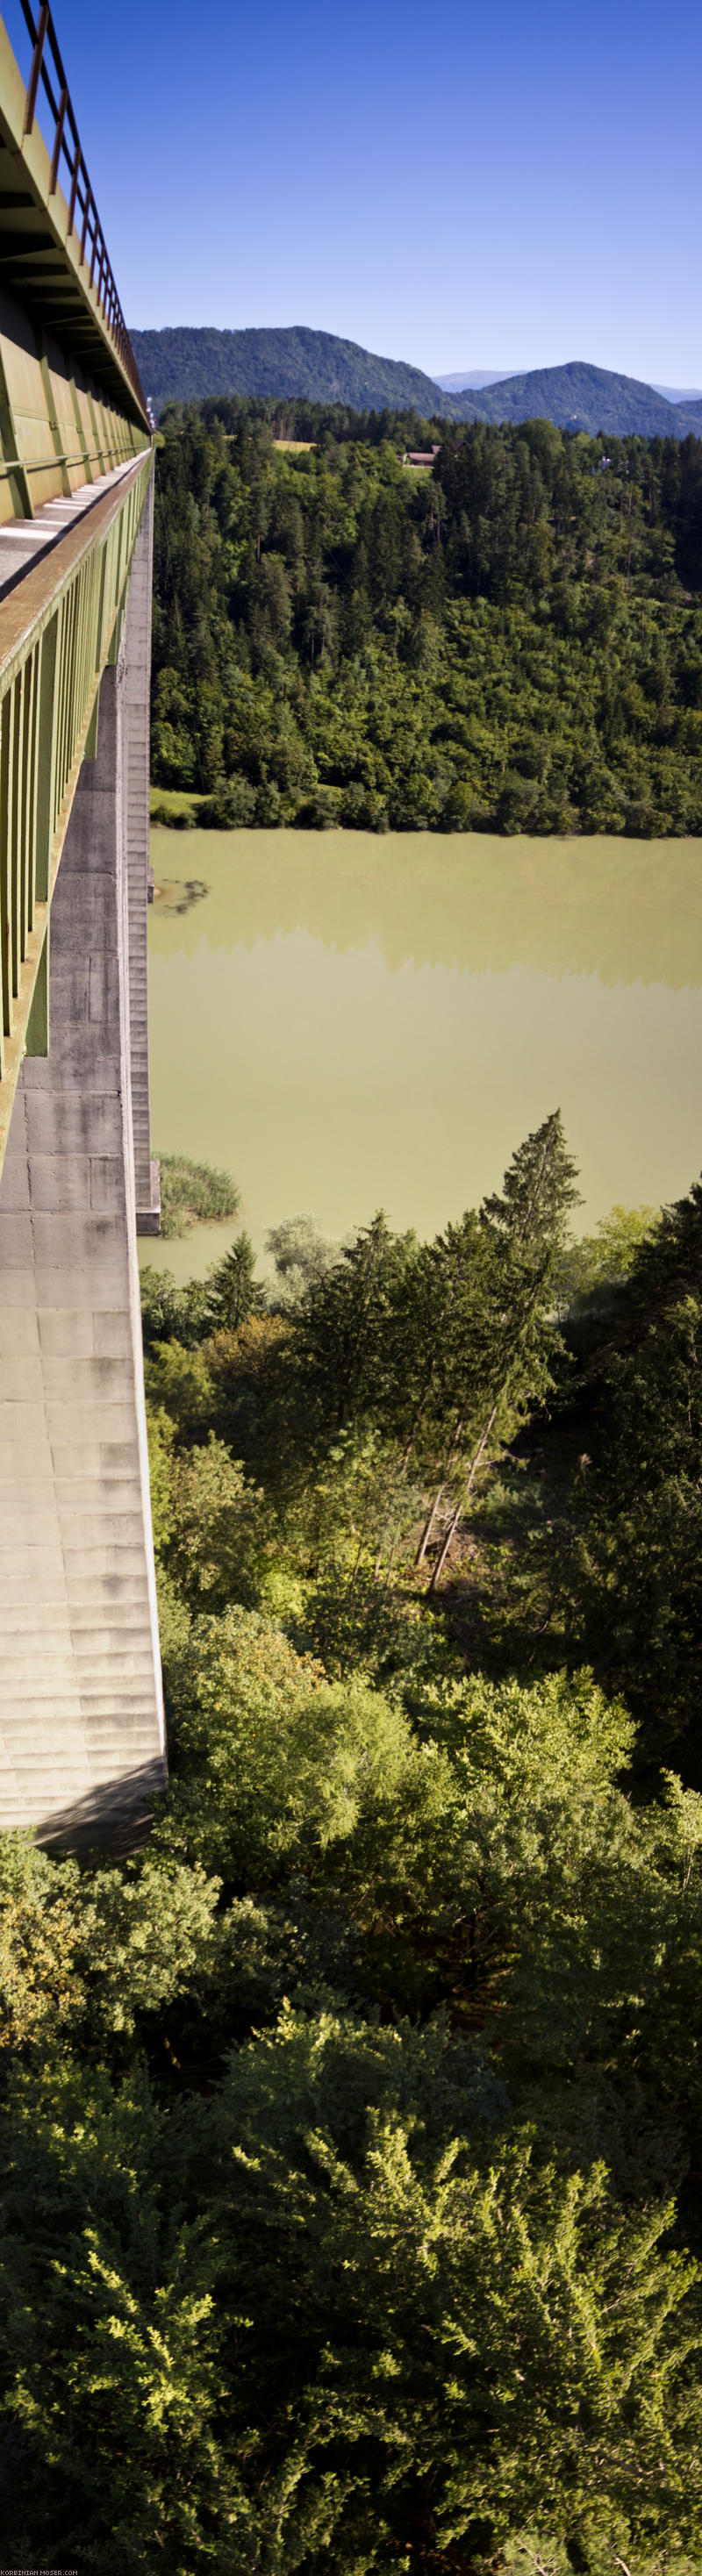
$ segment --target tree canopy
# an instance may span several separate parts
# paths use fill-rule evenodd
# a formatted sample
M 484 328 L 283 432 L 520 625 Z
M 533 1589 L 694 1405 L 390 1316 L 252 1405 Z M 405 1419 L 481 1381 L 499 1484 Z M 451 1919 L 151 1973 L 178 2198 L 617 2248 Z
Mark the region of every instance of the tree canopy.
M 702 830 L 702 445 L 696 437 L 589 437 L 538 419 L 503 427 L 443 425 L 432 469 L 415 473 L 401 458 L 428 429 L 409 414 L 364 414 L 224 398 L 167 412 L 158 457 L 151 774 L 159 787 L 199 796 L 199 818 L 227 825 L 290 823 L 318 827 L 667 834 Z M 312 439 L 304 453 L 276 446 L 274 435 Z
M 0 2485 L 6 2563 L 241 2576 L 388 2576 L 401 2563 L 415 2576 L 691 2576 L 700 2565 L 702 2276 L 699 2185 L 702 1800 L 699 1793 L 698 1342 L 700 1188 L 664 1212 L 616 1210 L 577 1258 L 567 1231 L 577 1183 L 556 1111 L 516 1148 L 501 1187 L 425 1246 L 378 1215 L 344 1246 L 323 1243 L 307 1217 L 273 1230 L 276 1276 L 260 1283 L 245 1236 L 197 1290 L 146 1277 L 144 1292 L 155 1531 L 172 1782 L 145 1847 L 130 1856 L 48 1857 L 19 1834 L 0 1835 L 0 2142 L 3 2170 Z

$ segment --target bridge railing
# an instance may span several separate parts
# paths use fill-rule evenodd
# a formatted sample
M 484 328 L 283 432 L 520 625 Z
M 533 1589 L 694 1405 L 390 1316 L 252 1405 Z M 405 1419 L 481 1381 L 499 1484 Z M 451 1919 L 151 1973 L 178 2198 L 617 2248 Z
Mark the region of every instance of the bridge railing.
M 91 727 L 96 725 L 99 682 L 106 663 L 115 659 L 133 549 L 154 460 L 149 449 L 23 578 L 3 602 L 0 643 L 0 1167 L 23 1052 L 44 1052 L 47 1034 L 46 979 L 48 910 L 81 761 L 91 753 Z
M 66 164 L 69 230 L 80 242 L 80 263 L 86 267 L 90 288 L 94 288 L 105 326 L 144 413 L 146 403 L 123 314 L 83 153 L 50 7 L 46 0 L 36 9 L 32 0 L 19 0 L 33 48 L 26 103 L 24 135 L 32 132 L 41 87 L 50 112 L 49 145 L 51 156 L 50 196 L 55 194 L 62 176 L 62 162 Z

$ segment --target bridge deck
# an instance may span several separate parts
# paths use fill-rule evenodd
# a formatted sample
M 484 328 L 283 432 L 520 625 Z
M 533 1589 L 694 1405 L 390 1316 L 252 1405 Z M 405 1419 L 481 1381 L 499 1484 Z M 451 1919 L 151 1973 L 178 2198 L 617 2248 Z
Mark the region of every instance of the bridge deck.
M 82 767 L 54 893 L 51 918 L 51 1047 L 22 1065 L 0 1190 L 0 1615 L 3 1639 L 0 1720 L 0 1820 L 76 1846 L 97 1836 L 138 1834 L 166 1777 L 143 1399 L 135 1208 L 139 1171 L 131 1103 L 149 1131 L 140 983 L 133 992 L 129 953 L 146 938 L 146 844 L 134 843 L 129 817 L 143 793 L 146 654 L 143 591 L 148 592 L 150 549 L 147 510 L 137 541 L 135 572 L 117 665 L 103 673 L 95 758 Z
M 49 500 L 41 504 L 32 519 L 15 519 L 0 525 L 0 601 L 5 598 L 27 571 L 40 560 L 107 494 L 117 488 L 131 470 L 133 459 L 108 471 L 90 483 L 84 483 L 68 496 Z
M 19 1825 L 74 1844 L 115 1833 L 132 1839 L 142 1831 L 166 1771 L 142 1373 L 136 1230 L 158 1231 L 158 1179 L 150 1157 L 146 983 L 150 585 L 153 496 L 149 422 L 79 138 L 48 0 L 21 0 L 34 51 L 27 93 L 0 20 L 0 1641 L 0 1826 Z M 49 150 L 36 123 L 39 100 L 49 112 Z

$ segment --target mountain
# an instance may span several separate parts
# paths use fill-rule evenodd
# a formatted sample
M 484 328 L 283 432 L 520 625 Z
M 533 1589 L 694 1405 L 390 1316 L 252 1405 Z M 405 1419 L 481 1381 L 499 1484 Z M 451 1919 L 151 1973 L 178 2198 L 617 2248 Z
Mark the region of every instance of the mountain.
M 505 381 L 519 371 L 503 367 L 485 370 L 473 369 L 451 374 L 445 374 L 436 377 L 435 381 L 441 389 L 452 393 L 475 388 L 482 389 Z
M 577 361 L 558 367 L 512 376 L 491 387 L 453 397 L 463 418 L 498 423 L 545 417 L 560 427 L 608 435 L 675 436 L 702 435 L 702 404 L 673 405 L 650 386 L 629 377 Z
M 372 354 L 353 342 L 302 326 L 224 331 L 191 325 L 154 330 L 133 330 L 131 337 L 141 378 L 157 417 L 169 401 L 197 400 L 220 394 L 259 398 L 291 397 L 314 402 L 337 402 L 353 410 L 412 410 L 425 420 L 439 417 L 497 423 L 544 417 L 561 427 L 608 435 L 702 435 L 702 400 L 673 404 L 651 385 L 583 362 L 507 376 L 495 381 L 459 390 L 456 378 L 441 385 L 418 368 Z
M 416 367 L 371 354 L 355 343 L 302 326 L 232 330 L 181 326 L 154 330 L 133 330 L 130 335 L 142 383 L 157 416 L 170 400 L 187 401 L 217 394 L 259 397 L 295 396 L 314 401 L 336 401 L 355 409 L 413 409 L 426 419 L 441 411 L 453 417 L 455 408 L 449 395 L 440 396 L 435 381 Z
M 702 406 L 702 388 L 674 388 L 656 383 L 653 388 L 658 393 L 662 395 L 670 402 L 677 405 L 685 405 L 689 403 Z M 503 371 L 505 377 L 509 371 Z
M 454 373 L 445 373 L 436 377 L 435 381 L 441 389 L 453 393 L 501 385 L 523 372 L 512 368 L 468 369 Z M 677 388 L 655 382 L 649 385 L 646 379 L 646 390 L 660 395 L 673 405 L 691 405 L 702 408 L 702 388 Z M 636 383 L 640 381 L 623 378 L 625 384 Z M 604 375 L 608 371 L 599 371 Z

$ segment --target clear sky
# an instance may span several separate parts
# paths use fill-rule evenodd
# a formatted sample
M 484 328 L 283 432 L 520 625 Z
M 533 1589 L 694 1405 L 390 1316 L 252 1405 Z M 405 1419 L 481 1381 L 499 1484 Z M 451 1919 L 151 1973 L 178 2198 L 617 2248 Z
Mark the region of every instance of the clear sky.
M 671 385 L 702 385 L 699 158 L 702 16 L 697 0 L 640 1 L 490 0 L 480 9 L 445 0 L 442 9 L 400 0 L 271 0 L 241 9 L 209 0 L 120 0 L 119 10 L 99 11 L 86 0 L 54 0 L 56 22 L 86 156 L 126 317 L 132 325 L 308 323 L 438 373 L 469 366 L 521 368 L 580 358 Z M 14 42 L 18 0 L 7 0 L 3 13 Z

